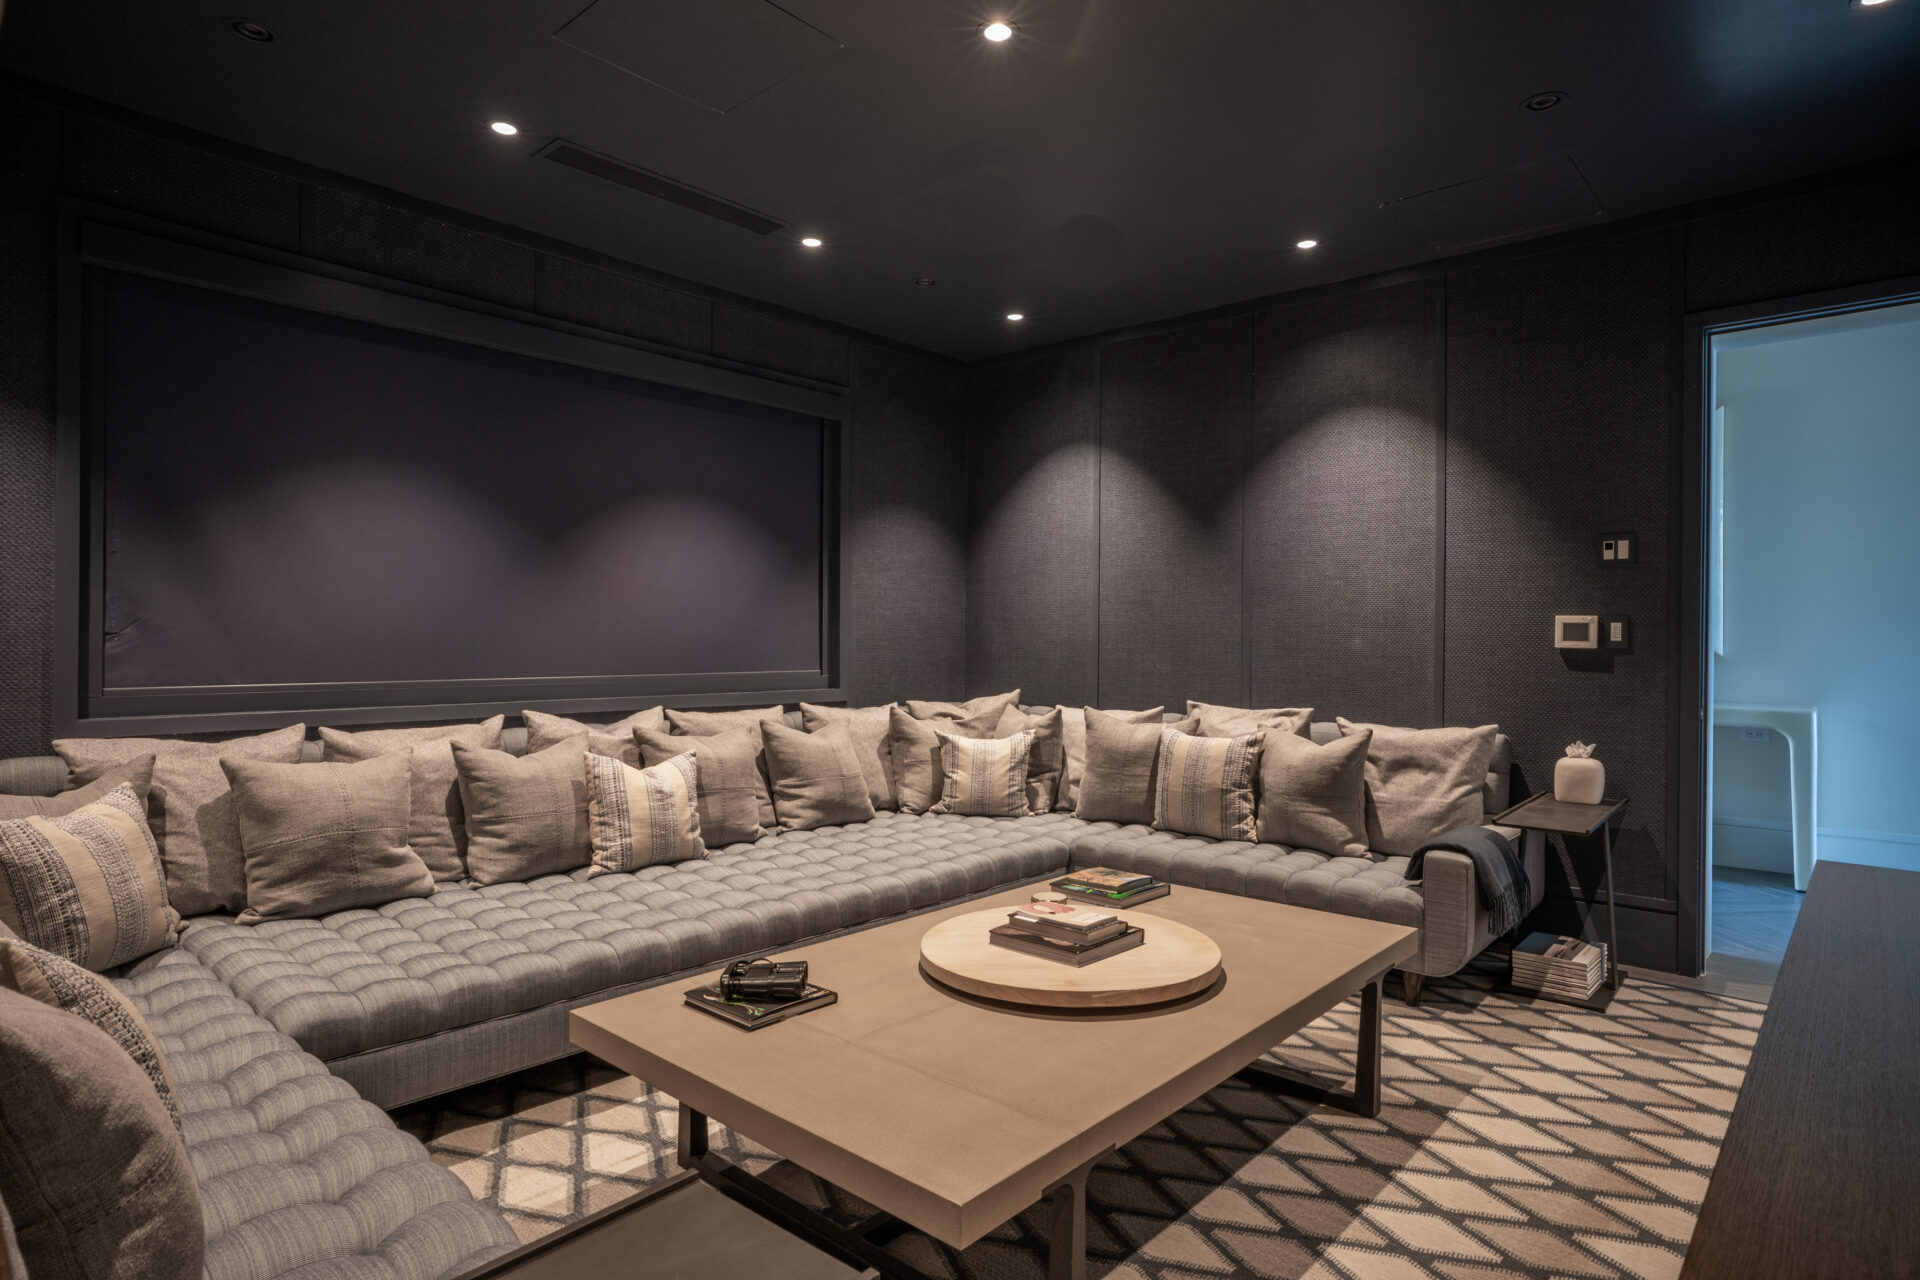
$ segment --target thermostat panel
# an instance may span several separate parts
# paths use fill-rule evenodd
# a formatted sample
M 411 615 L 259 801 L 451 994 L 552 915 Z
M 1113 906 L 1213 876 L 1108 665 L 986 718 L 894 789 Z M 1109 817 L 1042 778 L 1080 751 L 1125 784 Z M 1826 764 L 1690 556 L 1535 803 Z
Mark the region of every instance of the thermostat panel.
M 1554 630 L 1554 643 L 1556 648 L 1567 649 L 1597 649 L 1600 643 L 1600 619 L 1598 615 L 1560 615 L 1555 617 Z

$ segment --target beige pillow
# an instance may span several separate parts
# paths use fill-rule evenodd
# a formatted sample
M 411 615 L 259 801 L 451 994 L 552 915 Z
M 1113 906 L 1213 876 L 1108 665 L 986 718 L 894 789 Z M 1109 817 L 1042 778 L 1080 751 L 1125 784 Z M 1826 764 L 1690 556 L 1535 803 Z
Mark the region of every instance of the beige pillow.
M 658 734 L 643 728 L 635 731 L 635 739 L 647 767 L 657 766 L 680 754 L 692 752 L 697 768 L 697 806 L 702 836 L 709 850 L 757 840 L 763 835 L 762 812 L 771 824 L 772 807 L 760 769 L 760 738 L 741 729 L 706 735 Z
M 583 763 L 587 735 L 582 734 L 525 757 L 456 742 L 452 745 L 466 818 L 468 878 L 477 885 L 525 881 L 586 866 L 592 858 L 586 773 Z
M 1070 812 L 1076 807 L 1086 758 L 1086 708 L 1060 705 L 1064 761 L 1061 784 L 1056 795 L 1055 810 Z M 1106 710 L 1103 714 L 1126 723 L 1158 724 L 1163 722 L 1164 706 L 1142 711 Z
M 764 726 L 764 749 L 772 783 L 774 807 L 782 830 L 803 830 L 869 820 L 875 815 L 859 753 L 847 723 L 832 723 L 810 733 L 771 723 Z
M 593 859 L 588 878 L 704 857 L 706 851 L 700 828 L 697 806 L 697 766 L 692 752 L 684 752 L 645 770 L 592 750 L 590 739 L 584 758 L 589 787 L 589 817 Z
M 1241 736 L 1264 730 L 1310 738 L 1314 708 L 1254 709 L 1232 707 L 1188 700 L 1188 717 L 1196 719 L 1198 736 L 1227 738 Z
M 13 992 L 86 1020 L 109 1036 L 137 1065 L 177 1129 L 181 1124 L 181 1113 L 170 1069 L 156 1038 L 131 1001 L 105 978 L 89 972 L 55 954 L 0 932 L 0 990 Z
M 147 755 L 128 762 L 87 771 L 90 777 L 69 776 L 69 789 L 52 796 L 0 795 L 0 821 L 36 816 L 49 818 L 66 816 L 87 805 L 96 803 L 121 784 L 132 785 L 145 813 L 155 756 Z
M 1017 706 L 1008 706 L 990 736 L 1004 739 L 1022 731 L 1033 733 L 1033 740 L 1028 755 L 1026 778 L 1028 812 L 1036 815 L 1051 811 L 1061 788 L 1065 765 L 1064 716 L 1057 706 L 1035 713 L 1022 712 Z
M 1343 737 L 1371 731 L 1366 763 L 1368 844 L 1374 852 L 1410 856 L 1422 843 L 1454 827 L 1477 825 L 1484 821 L 1483 793 L 1499 730 L 1497 725 L 1463 728 L 1414 729 L 1352 723 L 1340 717 L 1336 722 Z
M 916 700 L 907 700 L 905 705 L 911 717 L 921 720 L 943 720 L 948 721 L 983 720 L 990 727 L 998 724 L 1000 714 L 1008 707 L 1018 705 L 1021 693 L 1019 688 L 1006 693 L 980 696 L 963 702 Z
M 196 1280 L 204 1274 L 206 1231 L 198 1182 L 168 1097 L 147 1086 L 153 1079 L 115 1036 L 77 1007 L 48 1005 L 14 990 L 0 990 L 0 1130 L 0 1198 L 9 1206 L 20 1254 L 34 1277 L 103 1280 Z M 138 1019 L 122 999 L 123 1017 Z
M 1088 707 L 1083 709 L 1085 728 L 1085 764 L 1074 815 L 1084 820 L 1149 825 L 1154 821 L 1157 767 L 1163 722 L 1156 716 L 1151 722 L 1135 722 Z M 1195 725 L 1190 717 L 1171 726 L 1189 732 Z
M 1155 791 L 1154 827 L 1221 840 L 1252 842 L 1256 833 L 1253 789 L 1265 730 L 1227 738 L 1192 735 L 1170 727 L 1161 732 Z
M 149 829 L 145 805 L 132 784 L 123 781 L 98 800 L 61 817 L 29 817 L 0 821 L 0 922 L 32 944 L 92 971 L 102 971 L 175 944 L 180 918 L 169 906 L 157 846 Z
M 870 803 L 876 811 L 897 809 L 897 799 L 894 791 L 890 750 L 890 704 L 856 708 L 816 704 L 800 703 L 806 729 L 813 733 L 830 724 L 844 724 L 851 735 L 867 785 Z
M 669 731 L 663 707 L 655 706 L 636 711 L 620 720 L 605 724 L 579 721 L 568 717 L 534 710 L 523 710 L 521 714 L 527 730 L 526 753 L 530 754 L 547 748 L 583 732 L 588 734 L 588 750 L 594 754 L 620 760 L 631 765 L 639 765 L 638 749 L 633 738 L 633 730 L 643 727 L 656 732 Z
M 1257 829 L 1259 842 L 1313 850 L 1333 856 L 1363 856 L 1368 852 L 1365 766 L 1372 732 L 1363 730 L 1324 745 L 1286 733 L 1269 733 L 1263 743 L 1260 763 Z
M 290 764 L 298 763 L 306 729 L 299 723 L 268 733 L 216 742 L 198 742 L 160 738 L 68 739 L 54 741 L 54 748 L 77 774 L 154 755 L 147 813 L 165 873 L 169 904 L 185 918 L 221 911 L 237 912 L 247 905 L 244 867 L 229 785 L 221 766 L 221 758 L 250 759 Z
M 953 721 L 920 720 L 898 705 L 890 708 L 889 753 L 896 799 L 901 812 L 916 814 L 928 812 L 941 797 L 946 772 L 936 725 L 961 736 L 984 737 L 997 726 L 1005 706 L 996 703 L 963 720 Z
M 308 918 L 433 894 L 434 875 L 407 842 L 411 797 L 411 763 L 416 751 L 434 750 L 406 748 L 356 763 L 275 764 L 244 760 L 221 761 L 232 784 L 245 861 L 248 904 L 236 920 L 253 925 L 266 920 Z
M 487 749 L 499 749 L 505 716 L 497 715 L 481 722 L 458 725 L 363 730 L 353 733 L 323 725 L 319 731 L 328 761 L 360 762 L 413 748 L 407 842 L 437 881 L 458 881 L 465 873 L 464 861 L 467 839 L 456 768 L 451 749 L 454 742 Z
M 762 708 L 719 711 L 668 709 L 664 712 L 672 732 L 689 736 L 710 736 L 735 730 L 744 730 L 758 738 L 761 725 L 766 722 L 784 723 L 784 707 L 779 705 Z
M 1032 731 L 1019 730 L 1004 738 L 976 739 L 940 733 L 944 777 L 941 798 L 928 812 L 971 816 L 1014 817 L 1029 815 L 1028 784 L 1030 753 L 1035 737 Z

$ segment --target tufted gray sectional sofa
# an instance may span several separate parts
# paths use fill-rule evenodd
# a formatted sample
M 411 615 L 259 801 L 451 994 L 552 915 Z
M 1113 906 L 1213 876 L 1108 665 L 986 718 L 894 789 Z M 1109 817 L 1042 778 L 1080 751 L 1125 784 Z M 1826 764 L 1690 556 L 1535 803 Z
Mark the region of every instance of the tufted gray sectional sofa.
M 1405 882 L 1406 858 L 1351 858 L 1080 820 L 1062 812 L 1010 819 L 883 812 L 867 823 L 769 836 L 709 852 L 703 860 L 587 879 L 586 871 L 483 887 L 445 883 L 432 895 L 323 917 L 244 926 L 218 915 L 189 921 L 177 948 L 137 962 L 116 980 L 153 1024 L 183 1089 L 190 1151 L 207 1206 L 210 1280 L 399 1280 L 456 1275 L 514 1245 L 510 1229 L 380 1111 L 570 1054 L 566 1015 L 574 1007 L 710 969 L 732 956 L 777 950 L 1094 864 L 1151 873 L 1169 882 L 1408 924 L 1421 930 L 1421 949 L 1405 966 L 1411 996 L 1420 976 L 1453 973 L 1493 940 L 1465 856 L 1431 853 L 1423 883 Z M 0 761 L 0 791 L 51 793 L 65 783 L 58 756 Z M 1483 798 L 1489 814 L 1505 808 L 1511 745 L 1501 737 Z M 1522 850 L 1538 905 L 1544 878 L 1542 841 L 1532 832 Z M 523 751 L 525 730 L 508 728 L 502 747 Z M 1335 725 L 1315 723 L 1316 741 L 1337 736 Z

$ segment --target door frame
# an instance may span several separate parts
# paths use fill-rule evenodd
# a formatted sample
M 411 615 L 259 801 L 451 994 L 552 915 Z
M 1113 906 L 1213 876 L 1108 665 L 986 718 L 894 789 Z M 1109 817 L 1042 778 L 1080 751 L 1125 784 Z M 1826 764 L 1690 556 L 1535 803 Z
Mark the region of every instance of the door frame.
M 1684 315 L 1683 408 L 1677 478 L 1680 495 L 1674 609 L 1679 642 L 1676 675 L 1673 758 L 1678 764 L 1676 810 L 1679 835 L 1677 958 L 1682 973 L 1699 974 L 1705 965 L 1710 898 L 1711 798 L 1710 757 L 1712 673 L 1706 592 L 1711 584 L 1706 560 L 1709 544 L 1713 377 L 1711 341 L 1717 335 L 1796 321 L 1920 302 L 1920 276 L 1906 276 L 1861 285 L 1766 300 Z

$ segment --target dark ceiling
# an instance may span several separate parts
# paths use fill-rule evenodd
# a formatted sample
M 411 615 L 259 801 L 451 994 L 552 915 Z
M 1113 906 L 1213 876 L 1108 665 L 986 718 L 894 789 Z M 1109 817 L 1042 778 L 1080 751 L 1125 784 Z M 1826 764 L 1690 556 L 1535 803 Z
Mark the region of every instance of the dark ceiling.
M 141 112 L 707 284 L 967 359 L 1423 261 L 1470 247 L 1731 193 L 1920 146 L 1920 0 L 1261 0 L 784 0 L 779 9 L 761 0 L 10 0 L 0 32 L 0 66 Z M 555 138 L 664 176 L 787 224 L 766 236 L 540 157 Z M 271 44 L 240 39 L 228 26 L 237 17 L 271 28 Z M 1018 33 L 1003 45 L 981 39 L 981 23 L 1004 16 Z M 1559 107 L 1534 113 L 1522 101 L 1544 90 L 1565 95 Z M 517 138 L 488 131 L 496 118 L 520 125 Z

